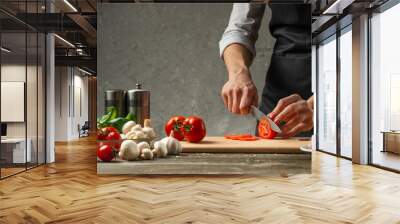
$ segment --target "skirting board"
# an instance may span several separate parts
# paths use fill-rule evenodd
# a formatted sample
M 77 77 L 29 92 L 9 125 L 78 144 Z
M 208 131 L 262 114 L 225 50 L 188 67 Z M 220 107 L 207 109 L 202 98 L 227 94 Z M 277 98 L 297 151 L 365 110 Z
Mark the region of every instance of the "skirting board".
M 251 175 L 274 176 L 282 176 L 298 174 L 307 174 L 311 173 L 311 152 L 305 152 L 300 154 L 267 154 L 231 153 L 183 153 L 178 156 L 169 156 L 166 158 L 158 158 L 154 160 L 128 161 L 117 160 L 110 162 L 104 162 L 98 161 L 97 166 L 97 174 L 107 174 L 136 175 Z

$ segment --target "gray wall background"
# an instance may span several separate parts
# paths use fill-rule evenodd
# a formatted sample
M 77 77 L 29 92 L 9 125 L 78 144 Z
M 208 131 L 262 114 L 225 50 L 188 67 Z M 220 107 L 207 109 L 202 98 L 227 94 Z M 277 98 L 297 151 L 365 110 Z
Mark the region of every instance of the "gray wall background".
M 156 130 L 160 135 L 164 136 L 163 125 L 173 115 L 199 115 L 205 120 L 208 135 L 221 135 L 231 133 L 254 133 L 255 122 L 250 116 L 231 115 L 224 106 L 220 94 L 221 88 L 227 80 L 227 73 L 223 62 L 219 57 L 218 42 L 228 22 L 232 4 L 208 4 L 202 3 L 196 4 L 190 3 L 168 4 L 152 3 L 132 4 L 98 3 L 98 117 L 104 113 L 104 90 L 109 89 L 134 89 L 137 82 L 141 83 L 144 89 L 151 89 L 151 117 Z M 257 56 L 251 68 L 252 74 L 260 95 L 263 86 L 267 67 L 275 40 L 271 37 L 268 28 L 270 10 L 267 9 L 261 27 L 257 44 Z

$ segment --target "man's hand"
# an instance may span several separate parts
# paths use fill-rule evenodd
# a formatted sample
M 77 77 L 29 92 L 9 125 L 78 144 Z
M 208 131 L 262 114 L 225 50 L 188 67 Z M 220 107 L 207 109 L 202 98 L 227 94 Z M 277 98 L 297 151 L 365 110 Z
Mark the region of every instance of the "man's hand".
M 243 45 L 234 43 L 230 45 L 224 50 L 223 57 L 227 68 L 229 79 L 225 84 L 222 89 L 221 94 L 225 105 L 230 112 L 237 114 L 248 114 L 250 111 L 251 105 L 257 106 L 258 100 L 257 90 L 253 82 L 249 71 L 249 67 L 252 60 L 252 56 L 249 50 L 245 47 Z
M 294 94 L 280 100 L 274 110 L 270 114 L 271 119 L 273 119 L 275 123 L 281 126 L 282 134 L 283 137 L 291 137 L 296 135 L 301 132 L 311 130 L 313 127 L 313 96 L 308 99 L 307 101 L 303 99 L 298 94 Z M 284 123 L 284 125 L 281 124 Z
M 258 102 L 258 97 L 257 90 L 252 80 L 248 69 L 244 69 L 239 72 L 235 74 L 229 74 L 229 80 L 225 84 L 222 89 L 221 94 L 225 105 L 230 112 L 237 114 L 248 114 L 250 111 L 250 106 L 253 105 L 257 106 Z

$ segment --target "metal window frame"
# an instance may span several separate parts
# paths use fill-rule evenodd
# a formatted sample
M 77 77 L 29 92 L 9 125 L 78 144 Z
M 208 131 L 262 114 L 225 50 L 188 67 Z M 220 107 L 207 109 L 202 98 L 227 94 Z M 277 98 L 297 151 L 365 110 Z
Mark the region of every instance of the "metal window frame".
M 323 38 L 320 39 L 316 38 L 316 70 L 316 94 L 320 91 L 319 82 L 319 65 L 318 61 L 319 57 L 319 53 L 318 49 L 322 43 L 327 43 L 331 41 L 336 41 L 336 97 L 336 152 L 334 153 L 328 151 L 320 148 L 319 139 L 319 113 L 320 107 L 318 97 L 317 95 L 316 100 L 316 129 L 316 150 L 324 153 L 342 158 L 348 160 L 352 161 L 352 158 L 342 155 L 341 150 L 341 128 L 340 105 L 341 101 L 340 92 L 341 71 L 340 58 L 340 41 L 341 36 L 348 32 L 352 32 L 352 23 L 348 21 L 352 16 L 346 16 L 333 25 L 330 29 L 336 29 L 336 31 L 327 35 L 322 33 Z M 342 21 L 345 20 L 345 22 Z

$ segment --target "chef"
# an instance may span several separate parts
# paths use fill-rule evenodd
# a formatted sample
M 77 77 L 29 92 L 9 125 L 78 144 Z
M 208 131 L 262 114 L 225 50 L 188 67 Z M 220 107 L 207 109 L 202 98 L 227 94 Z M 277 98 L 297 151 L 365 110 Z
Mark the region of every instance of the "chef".
M 313 96 L 311 90 L 311 9 L 310 5 L 302 3 L 281 4 L 269 3 L 271 10 L 270 32 L 276 40 L 269 68 L 266 74 L 265 84 L 263 89 L 260 110 L 269 115 L 281 128 L 283 137 L 300 136 L 311 136 L 313 125 Z M 235 114 L 248 114 L 252 105 L 258 106 L 258 95 L 256 87 L 252 79 L 249 68 L 256 53 L 255 47 L 262 18 L 267 4 L 257 3 L 234 3 L 228 25 L 219 43 L 220 55 L 226 66 L 228 74 L 228 80 L 223 87 L 221 92 L 224 103 L 228 110 Z

